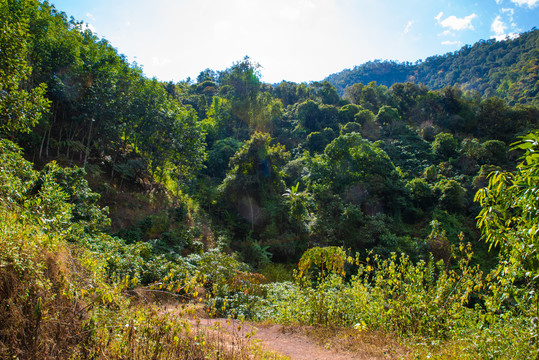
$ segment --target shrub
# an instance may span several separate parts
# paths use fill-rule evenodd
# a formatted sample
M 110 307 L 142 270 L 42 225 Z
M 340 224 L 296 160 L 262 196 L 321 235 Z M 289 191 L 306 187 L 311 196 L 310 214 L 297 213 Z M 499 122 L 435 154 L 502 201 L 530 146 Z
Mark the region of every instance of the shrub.
M 441 158 L 441 159 L 446 160 L 453 157 L 457 156 L 458 140 L 454 138 L 452 134 L 446 133 L 440 133 L 435 136 L 434 141 L 432 144 L 432 149 L 433 153 Z

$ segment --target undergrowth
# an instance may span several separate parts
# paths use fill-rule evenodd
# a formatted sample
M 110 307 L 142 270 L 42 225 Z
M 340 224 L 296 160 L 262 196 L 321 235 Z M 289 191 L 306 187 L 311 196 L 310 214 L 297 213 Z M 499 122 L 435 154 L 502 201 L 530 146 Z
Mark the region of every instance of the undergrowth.
M 485 304 L 484 299 L 490 296 L 488 284 L 479 268 L 470 264 L 472 257 L 470 245 L 462 244 L 457 268 L 447 270 L 443 262 L 431 260 L 412 263 L 407 256 L 394 254 L 388 260 L 375 255 L 362 263 L 359 256 L 355 258 L 348 257 L 341 248 L 314 249 L 304 254 L 293 281 L 262 284 L 257 292 L 236 292 L 228 296 L 212 299 L 207 303 L 222 314 L 290 325 L 311 326 L 323 326 L 329 329 L 352 329 L 358 334 L 384 333 L 399 337 L 417 359 L 428 358 L 451 359 L 476 358 L 525 359 L 532 358 L 537 354 L 533 344 L 534 318 L 527 313 L 514 311 L 499 312 L 491 311 Z M 351 275 L 345 272 L 346 267 L 351 269 Z
M 177 307 L 175 311 L 167 312 L 147 296 L 148 301 L 133 301 L 133 291 L 171 294 L 184 302 L 204 300 L 208 314 L 296 325 L 321 326 L 327 329 L 344 329 L 357 335 L 390 334 L 411 349 L 416 358 L 479 358 L 520 359 L 537 358 L 537 295 L 521 289 L 535 290 L 535 277 L 524 288 L 518 285 L 533 272 L 511 273 L 505 270 L 520 269 L 526 258 L 509 258 L 515 266 L 502 268 L 485 276 L 477 265 L 473 265 L 471 246 L 462 242 L 450 266 L 442 260 L 412 262 L 407 255 L 392 254 L 386 258 L 370 254 L 349 254 L 340 247 L 311 248 L 304 253 L 292 278 L 283 267 L 266 267 L 264 275 L 251 272 L 247 265 L 216 249 L 187 256 L 156 251 L 152 242 L 129 242 L 102 232 L 107 222 L 106 210 L 97 206 L 98 196 L 90 190 L 80 169 L 63 169 L 53 163 L 36 172 L 11 142 L 0 140 L 0 337 L 0 358 L 41 359 L 221 359 L 272 358 L 276 356 L 252 348 L 251 342 L 231 340 L 191 324 L 197 317 Z
M 106 263 L 86 250 L 64 241 L 56 234 L 46 233 L 38 226 L 27 221 L 18 213 L 0 208 L 0 290 L 0 358 L 41 359 L 248 359 L 255 353 L 258 358 L 276 358 L 254 347 L 247 341 L 235 341 L 235 347 L 222 344 L 223 339 L 201 328 L 194 327 L 188 319 L 194 316 L 187 314 L 179 305 L 174 313 L 167 313 L 152 301 L 146 302 L 134 301 L 128 296 L 129 280 L 111 281 L 107 278 Z
M 152 296 L 146 296 L 146 301 L 135 301 L 132 290 L 138 287 L 140 292 L 160 292 L 171 293 L 185 301 L 196 297 L 198 289 L 204 284 L 211 289 L 214 283 L 235 276 L 241 264 L 233 258 L 215 251 L 186 258 L 154 253 L 152 244 L 142 242 L 127 244 L 121 239 L 102 233 L 102 227 L 107 224 L 106 210 L 97 205 L 98 196 L 90 190 L 80 169 L 64 169 L 52 163 L 37 171 L 23 158 L 17 146 L 6 140 L 0 141 L 0 359 L 246 359 L 255 356 L 262 359 L 277 358 L 255 347 L 247 341 L 235 341 L 233 346 L 222 344 L 223 339 L 201 328 L 193 327 L 188 319 L 194 317 L 178 306 L 174 313 L 165 313 Z

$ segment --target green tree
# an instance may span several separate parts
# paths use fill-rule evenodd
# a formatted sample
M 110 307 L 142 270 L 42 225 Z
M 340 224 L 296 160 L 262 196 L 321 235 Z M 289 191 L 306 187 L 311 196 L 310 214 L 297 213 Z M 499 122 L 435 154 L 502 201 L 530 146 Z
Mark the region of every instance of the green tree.
M 481 102 L 477 114 L 477 119 L 478 125 L 476 131 L 478 135 L 486 136 L 493 138 L 504 140 L 512 140 L 510 136 L 515 133 L 515 122 L 510 117 L 510 112 L 506 103 L 501 99 L 493 97 L 490 97 Z
M 493 296 L 489 300 L 489 304 L 494 310 L 498 310 L 509 301 L 514 301 L 517 305 L 516 310 L 534 317 L 539 308 L 539 235 L 539 161 L 539 131 L 526 135 L 520 142 L 514 144 L 513 150 L 523 150 L 524 154 L 521 158 L 521 162 L 514 173 L 497 171 L 490 174 L 488 186 L 479 190 L 474 198 L 481 204 L 481 210 L 477 218 L 477 224 L 482 233 L 485 240 L 491 247 L 498 247 L 500 260 L 498 267 L 490 277 L 497 282 L 491 288 Z M 537 336 L 537 327 L 530 323 L 533 333 Z
M 255 226 L 263 224 L 265 219 L 263 202 L 276 197 L 281 197 L 285 190 L 285 184 L 282 178 L 282 168 L 290 156 L 281 144 L 271 145 L 272 139 L 269 134 L 256 132 L 236 153 L 230 161 L 230 168 L 220 188 L 221 193 L 225 196 L 227 203 L 235 208 L 251 225 L 253 231 Z
M 449 180 L 444 178 L 438 182 L 435 186 L 436 191 L 439 195 L 439 201 L 442 208 L 452 212 L 456 212 L 463 211 L 466 206 L 466 190 L 456 181 L 452 179 Z
M 389 99 L 388 88 L 383 85 L 378 86 L 374 80 L 367 85 L 362 87 L 361 92 L 361 100 L 358 105 L 362 106 L 363 108 L 371 110 L 373 113 L 377 113 L 382 105 L 389 103 Z
M 253 62 L 247 55 L 243 60 L 233 64 L 232 67 L 220 73 L 219 78 L 219 82 L 221 86 L 221 91 L 226 91 L 225 97 L 231 100 L 231 113 L 238 123 L 236 126 L 249 126 L 252 117 L 254 113 L 253 108 L 256 108 L 257 99 L 261 88 L 260 75 L 259 71 L 260 65 Z
M 170 98 L 160 83 L 155 80 L 145 80 L 142 88 L 135 96 L 131 114 L 133 130 L 132 141 L 137 152 L 146 162 L 151 173 L 161 178 L 167 175 L 168 170 L 171 170 L 178 182 L 191 176 L 202 165 L 205 154 L 205 145 L 201 125 L 194 110 L 182 107 L 176 100 Z
M 364 85 L 361 83 L 355 83 L 355 84 L 348 86 L 345 88 L 343 98 L 353 104 L 358 105 L 361 103 L 361 98 L 362 90 Z
M 419 85 L 409 82 L 404 83 L 396 83 L 391 86 L 390 90 L 392 97 L 395 102 L 398 109 L 400 113 L 405 114 L 409 116 L 416 113 L 418 104 L 419 97 L 425 96 L 428 92 L 428 88 L 424 85 Z
M 323 104 L 319 107 L 320 113 L 320 128 L 328 128 L 338 129 L 338 110 L 336 106 Z
M 361 130 L 362 128 L 360 124 L 356 122 L 349 122 L 342 126 L 340 130 L 340 134 L 342 135 L 355 132 L 356 133 L 361 134 Z
M 335 132 L 330 128 L 326 128 L 320 132 L 313 132 L 308 135 L 306 141 L 306 148 L 313 152 L 319 153 L 323 152 L 325 148 L 335 137 Z
M 5 133 L 13 135 L 18 132 L 28 132 L 40 119 L 43 113 L 48 110 L 49 102 L 45 97 L 46 85 L 41 83 L 37 88 L 28 82 L 32 69 L 27 60 L 29 51 L 29 33 L 30 13 L 36 2 L 29 0 L 22 1 L 0 0 L 0 130 Z
M 483 164 L 491 164 L 502 165 L 506 163 L 507 159 L 507 152 L 506 145 L 502 141 L 496 140 L 487 140 L 482 145 L 482 151 L 483 149 L 482 160 Z
M 402 184 L 398 172 L 387 154 L 380 148 L 369 141 L 364 139 L 357 133 L 348 133 L 340 136 L 333 140 L 325 149 L 323 154 L 313 157 L 310 164 L 311 180 L 316 184 L 322 187 L 329 187 L 333 193 L 338 194 L 349 202 L 362 206 L 366 213 L 370 215 L 386 211 L 398 214 L 402 206 Z
M 207 170 L 211 175 L 211 176 L 223 179 L 224 178 L 229 165 L 230 160 L 235 153 L 241 148 L 242 144 L 241 142 L 233 138 L 224 138 L 226 139 L 219 140 L 214 143 L 211 149 L 208 153 L 207 164 Z
M 216 140 L 231 137 L 238 138 L 237 128 L 234 127 L 234 123 L 231 119 L 231 105 L 229 101 L 216 95 L 212 100 L 211 104 L 206 112 L 206 118 L 202 120 L 202 125 L 203 129 L 206 134 L 206 142 L 210 148 Z
M 239 101 L 246 100 L 251 100 L 255 99 L 261 86 L 259 68 L 260 70 L 260 65 L 254 62 L 247 56 L 241 61 L 234 63 L 232 67 L 219 74 L 219 81 L 221 86 L 228 86 L 231 88 L 231 92 L 230 96 L 234 99 Z
M 391 107 L 386 105 L 381 107 L 376 116 L 378 123 L 382 125 L 384 129 L 387 136 L 392 137 L 396 130 L 404 126 L 401 122 L 401 117 L 397 109 Z
M 440 133 L 435 136 L 434 142 L 432 144 L 432 150 L 434 154 L 445 160 L 446 160 L 457 155 L 458 141 L 452 134 L 446 133 Z
M 274 90 L 275 96 L 281 100 L 284 106 L 292 105 L 298 102 L 299 98 L 297 91 L 297 84 L 287 81 L 283 81 L 277 85 Z
M 282 196 L 286 199 L 285 200 L 290 210 L 288 211 L 298 225 L 297 235 L 300 236 L 302 232 L 306 232 L 307 225 L 306 223 L 310 214 L 309 213 L 309 206 L 312 200 L 312 196 L 307 189 L 300 190 L 300 184 L 299 182 L 287 189 Z
M 39 218 L 44 227 L 67 233 L 72 240 L 79 241 L 84 233 L 95 234 L 109 226 L 108 209 L 101 207 L 98 203 L 100 195 L 92 191 L 84 177 L 86 172 L 79 167 L 63 168 L 54 162 L 45 165 L 41 171 L 32 170 L 32 164 L 23 158 L 21 149 L 10 141 L 1 138 L 0 146 L 0 197 L 3 203 L 10 207 L 16 204 L 22 208 L 29 210 L 33 215 Z
M 362 128 L 361 134 L 366 138 L 370 140 L 376 140 L 379 138 L 381 129 L 379 124 L 376 120 L 376 117 L 372 111 L 367 109 L 361 110 L 354 116 L 354 121 L 360 124 Z
M 360 110 L 359 106 L 352 104 L 347 104 L 339 109 L 338 112 L 338 120 L 340 124 L 345 124 L 350 122 L 354 122 L 354 117 Z
M 336 88 L 328 81 L 323 81 L 321 82 L 312 82 L 309 87 L 311 91 L 310 92 L 311 96 L 315 99 L 323 104 L 330 105 L 337 105 L 339 98 Z
M 414 205 L 424 210 L 429 209 L 434 203 L 435 199 L 432 187 L 428 184 L 426 180 L 421 178 L 415 178 L 408 182 L 406 186 L 410 192 L 412 200 Z
M 219 188 L 221 202 L 219 206 L 230 214 L 224 225 L 234 235 L 234 240 L 231 245 L 234 249 L 241 251 L 246 260 L 254 264 L 260 264 L 267 260 L 267 250 L 278 260 L 293 260 L 297 255 L 297 248 L 303 248 L 304 236 L 298 237 L 298 225 L 293 225 L 297 220 L 290 216 L 290 209 L 283 194 L 286 188 L 282 168 L 291 155 L 279 144 L 272 145 L 273 140 L 269 134 L 265 133 L 255 132 L 236 153 L 230 161 L 230 169 Z
M 315 131 L 319 131 L 321 126 L 321 115 L 319 105 L 315 101 L 311 100 L 306 101 L 301 103 L 297 106 L 295 114 L 298 120 L 299 124 L 309 133 Z

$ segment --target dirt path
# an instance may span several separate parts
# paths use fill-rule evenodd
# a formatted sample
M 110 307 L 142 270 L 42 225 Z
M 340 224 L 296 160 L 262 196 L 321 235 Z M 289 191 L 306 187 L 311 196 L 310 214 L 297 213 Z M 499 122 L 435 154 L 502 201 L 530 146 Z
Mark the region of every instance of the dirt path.
M 196 326 L 211 329 L 219 329 L 219 331 L 224 331 L 238 339 L 247 339 L 244 341 L 254 341 L 267 350 L 276 352 L 286 356 L 293 360 L 353 360 L 390 359 L 394 357 L 381 353 L 379 357 L 367 351 L 363 352 L 356 351 L 352 352 L 341 350 L 337 351 L 329 348 L 329 344 L 325 347 L 320 345 L 315 341 L 298 331 L 278 325 L 269 325 L 251 324 L 246 322 L 242 323 L 237 320 L 223 319 L 199 319 Z

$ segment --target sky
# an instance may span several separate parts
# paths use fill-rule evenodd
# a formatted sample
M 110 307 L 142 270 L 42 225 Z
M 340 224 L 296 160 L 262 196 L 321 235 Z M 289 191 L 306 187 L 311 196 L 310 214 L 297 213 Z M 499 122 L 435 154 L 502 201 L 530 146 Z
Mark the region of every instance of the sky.
M 331 74 L 373 60 L 415 61 L 457 50 L 465 45 L 493 38 L 502 40 L 539 26 L 539 0 L 151 0 L 48 0 L 59 10 L 81 21 L 99 37 L 106 39 L 131 62 L 136 62 L 148 77 L 176 82 L 195 78 L 204 69 L 224 70 L 247 56 L 261 65 L 262 82 L 277 83 L 283 80 L 298 82 L 319 81 Z

